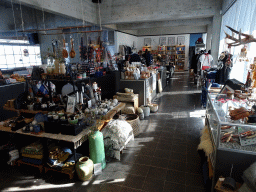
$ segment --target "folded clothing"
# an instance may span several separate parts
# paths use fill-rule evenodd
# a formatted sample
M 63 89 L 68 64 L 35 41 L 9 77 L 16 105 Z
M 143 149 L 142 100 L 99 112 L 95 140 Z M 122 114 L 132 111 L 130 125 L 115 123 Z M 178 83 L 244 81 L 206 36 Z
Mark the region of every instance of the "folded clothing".
M 43 154 L 38 154 L 40 155 L 34 154 L 28 154 L 24 153 L 26 154 L 22 153 L 22 156 L 25 157 L 35 159 L 43 159 Z
M 38 141 L 36 142 L 35 142 L 29 145 L 24 148 L 24 152 L 38 152 L 43 149 L 43 145 Z
M 42 159 L 36 159 L 25 157 L 23 157 L 22 160 L 23 162 L 30 163 L 36 165 L 41 165 L 43 163 Z

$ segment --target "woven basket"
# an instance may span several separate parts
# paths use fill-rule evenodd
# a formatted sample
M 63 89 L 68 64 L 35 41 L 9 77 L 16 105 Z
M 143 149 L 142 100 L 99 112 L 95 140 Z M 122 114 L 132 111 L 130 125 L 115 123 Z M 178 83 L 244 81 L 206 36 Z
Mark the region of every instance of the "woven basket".
M 140 120 L 138 115 L 134 114 L 124 114 L 120 115 L 116 115 L 112 118 L 115 119 L 122 119 L 129 123 L 132 127 L 134 136 L 135 136 L 139 135 L 140 131 Z

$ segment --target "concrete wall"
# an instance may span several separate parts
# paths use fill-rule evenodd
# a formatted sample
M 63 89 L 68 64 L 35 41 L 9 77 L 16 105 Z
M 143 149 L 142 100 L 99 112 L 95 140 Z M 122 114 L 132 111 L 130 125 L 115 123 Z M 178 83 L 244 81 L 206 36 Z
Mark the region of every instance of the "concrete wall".
M 126 22 L 133 23 L 131 22 L 149 21 L 167 20 L 180 19 L 201 18 L 206 17 L 211 17 L 216 13 L 216 8 L 221 2 L 221 0 L 181 0 L 177 1 L 163 0 L 139 0 L 141 1 L 133 0 L 108 0 L 102 2 L 102 6 L 105 9 L 101 9 L 102 23 L 106 24 L 111 23 L 124 23 Z
M 188 34 L 184 34 L 182 35 L 172 35 L 156 36 L 150 36 L 138 37 L 138 41 L 137 48 L 138 51 L 141 50 L 144 45 L 144 38 L 151 38 L 151 44 L 152 50 L 157 50 L 158 48 L 159 42 L 159 38 L 162 37 L 166 37 L 167 43 L 168 45 L 168 37 L 175 37 L 175 41 L 177 44 L 177 37 L 180 36 L 184 36 L 185 38 L 185 56 L 185 68 L 183 69 L 187 70 L 188 69 L 189 55 L 189 51 L 190 35 Z
M 124 45 L 132 47 L 133 45 L 133 41 L 135 45 L 135 48 L 137 48 L 138 37 L 137 37 L 133 35 L 126 34 L 121 32 L 115 31 L 115 51 L 116 53 L 119 52 L 119 45 Z

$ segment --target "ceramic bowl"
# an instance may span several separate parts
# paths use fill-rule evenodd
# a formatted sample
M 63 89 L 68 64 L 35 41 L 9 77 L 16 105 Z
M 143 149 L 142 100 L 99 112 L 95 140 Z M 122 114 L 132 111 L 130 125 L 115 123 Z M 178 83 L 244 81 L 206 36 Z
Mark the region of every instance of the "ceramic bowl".
M 98 112 L 99 115 L 102 115 L 103 113 L 104 112 L 100 109 Z
M 68 121 L 70 124 L 77 124 L 78 123 L 78 119 L 71 120 L 71 118 L 69 118 Z
M 118 100 L 117 99 L 113 99 L 113 103 L 117 104 L 118 102 Z

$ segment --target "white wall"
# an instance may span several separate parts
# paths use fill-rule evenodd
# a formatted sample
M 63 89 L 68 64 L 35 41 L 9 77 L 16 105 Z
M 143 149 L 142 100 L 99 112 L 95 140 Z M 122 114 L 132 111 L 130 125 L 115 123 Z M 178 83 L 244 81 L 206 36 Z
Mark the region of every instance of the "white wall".
M 173 35 L 157 36 L 150 36 L 138 37 L 137 46 L 137 51 L 142 50 L 142 48 L 144 45 L 144 38 L 151 38 L 151 44 L 152 50 L 157 50 L 158 48 L 159 42 L 159 38 L 162 37 L 166 37 L 167 43 L 168 45 L 168 37 L 175 37 L 175 41 L 177 44 L 177 37 L 180 36 L 185 36 L 185 65 L 184 69 L 187 70 L 189 65 L 188 66 L 189 58 L 189 49 L 190 35 L 188 34 L 185 34 L 181 35 Z
M 128 46 L 133 47 L 133 41 L 135 44 L 135 48 L 137 48 L 137 45 L 138 37 L 131 35 L 116 31 L 115 32 L 115 52 L 118 53 L 119 51 L 119 45 L 124 45 Z

